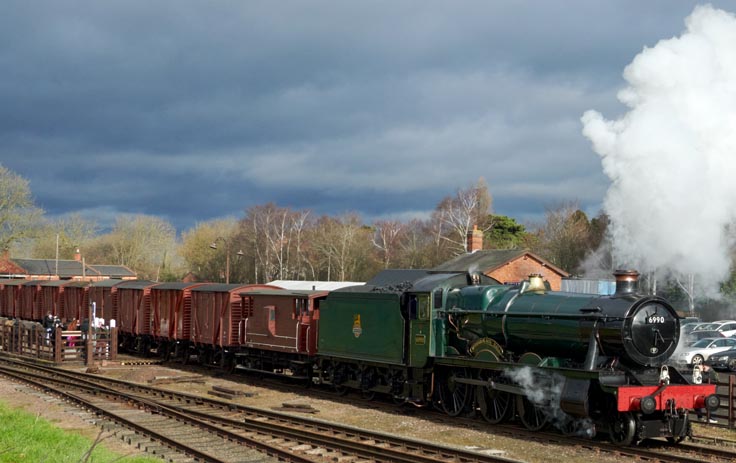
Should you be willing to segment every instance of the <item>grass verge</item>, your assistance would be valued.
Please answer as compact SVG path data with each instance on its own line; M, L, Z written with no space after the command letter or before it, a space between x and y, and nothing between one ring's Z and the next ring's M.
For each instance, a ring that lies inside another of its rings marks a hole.
M6 404L0 403L0 462L67 463L110 463L114 462L133 463L160 463L160 459L152 458L130 457L114 453L104 448L104 437L101 433L97 439L93 441L83 436L70 432L63 431L45 420L24 411L9 408Z

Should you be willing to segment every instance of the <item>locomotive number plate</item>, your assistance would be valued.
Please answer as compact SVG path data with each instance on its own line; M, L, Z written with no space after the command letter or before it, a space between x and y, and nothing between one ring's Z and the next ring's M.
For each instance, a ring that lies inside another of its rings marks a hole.
M665 323L666 320L664 316L650 316L646 318L646 322L649 324L661 324Z

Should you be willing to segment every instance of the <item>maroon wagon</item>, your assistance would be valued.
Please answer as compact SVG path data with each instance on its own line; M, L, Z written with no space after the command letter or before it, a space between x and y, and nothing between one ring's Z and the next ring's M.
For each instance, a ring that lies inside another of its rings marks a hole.
M109 279L91 283L88 290L88 303L94 303L95 307L96 317L105 319L105 325L110 325L110 319L116 319L117 314L113 312L116 308L117 290L116 286L124 281L117 279Z
M277 374L289 373L292 378L311 379L311 358L317 351L319 309L329 292L323 291L260 290L241 293L242 304L245 309L239 332L241 348L235 357L239 368Z
M150 332L154 342L161 351L160 354L167 359L173 355L177 357L184 354L191 337L192 315L192 289L207 284L201 283L170 282L157 285L152 287L150 292L151 306L151 325Z
M31 280L21 284L19 295L17 309L17 317L29 321L38 321L40 322L45 314L40 314L38 311L37 301L39 290L39 280Z
M0 316L11 318L20 317L20 312L18 307L21 292L24 284L28 282L28 280L22 279L15 279L13 280L2 280L0 283Z
M42 319L48 315L64 320L62 316L62 300L61 296L65 290L65 286L71 282L68 280L40 280L36 282L38 285L33 312L35 314L34 319L38 320L39 315Z
M59 318L65 323L74 320L80 321L85 318L89 317L88 313L89 309L89 300L88 295L90 282L84 281L67 282L63 287L63 292L59 293L60 301L60 305ZM99 313L95 315L99 318Z
M192 327L190 341L195 349L200 363L215 363L223 365L231 359L232 350L238 346L240 337L239 330L243 316L242 300L240 294L260 289L279 289L275 286L263 285L213 284L192 288Z
M151 314L150 289L158 283L145 280L132 280L122 282L116 285L117 295L115 302L113 313L115 315L121 344L124 349L145 354L149 352L151 329Z

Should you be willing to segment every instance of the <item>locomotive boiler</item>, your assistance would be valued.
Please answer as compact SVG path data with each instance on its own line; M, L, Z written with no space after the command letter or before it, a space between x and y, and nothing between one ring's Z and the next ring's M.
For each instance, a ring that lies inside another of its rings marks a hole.
M616 274L619 281L616 292L612 297L568 293L552 292L539 275L534 275L518 289L505 286L469 286L448 293L449 323L458 327L453 345L459 350L472 354L483 348L497 358L515 354L526 354L533 357L560 358L569 366L593 369L602 358L616 358L630 367L660 367L669 359L677 347L680 331L679 317L673 307L664 299L652 296L644 297L635 294L636 273L623 271Z

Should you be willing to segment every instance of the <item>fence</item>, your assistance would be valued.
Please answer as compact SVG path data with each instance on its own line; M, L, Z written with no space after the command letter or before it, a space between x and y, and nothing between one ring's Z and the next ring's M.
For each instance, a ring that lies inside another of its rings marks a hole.
M3 319L0 322L0 350L17 355L51 361L55 363L63 363L74 362L87 363L104 360L117 360L117 328L93 329L90 333L79 331L63 331L60 327L49 333L40 323Z
M728 429L732 429L736 428L736 398L734 394L736 394L736 376L729 373L727 381L719 381L715 384L717 385L716 392L721 402L719 409L715 412L710 414L710 418L718 420L718 425L727 427Z

